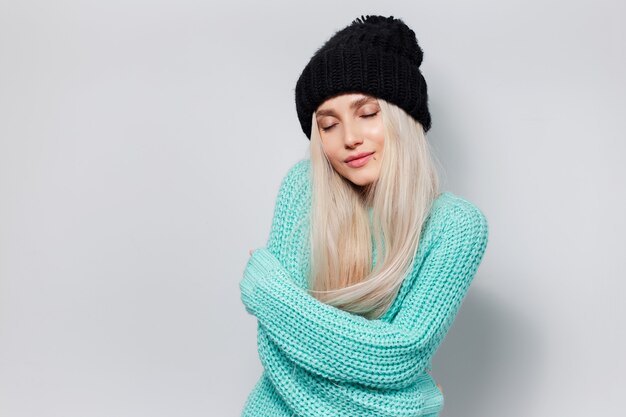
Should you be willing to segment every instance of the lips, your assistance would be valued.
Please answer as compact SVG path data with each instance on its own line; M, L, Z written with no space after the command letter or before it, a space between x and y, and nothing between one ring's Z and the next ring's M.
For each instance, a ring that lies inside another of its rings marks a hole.
M362 152L357 154L349 156L344 162L349 162L353 160L358 159L372 154L375 152Z
M345 163L350 167L353 168L359 168L364 166L373 158L373 154L374 152L370 153L364 153L365 156L359 158L353 159Z

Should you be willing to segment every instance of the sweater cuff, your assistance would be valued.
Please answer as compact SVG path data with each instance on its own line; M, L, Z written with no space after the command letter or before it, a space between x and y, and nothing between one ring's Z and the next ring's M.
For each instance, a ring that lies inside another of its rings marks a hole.
M259 284L259 280L267 273L266 262L259 262L259 253L260 249L256 249L252 254L248 261L243 274L243 277L239 284L241 295L241 299L247 310L250 314L256 315L258 303L257 290Z
M261 247L253 251L250 262L254 264L255 269L260 272L265 273L274 269L278 266L283 266L277 258L265 247Z
M241 300L245 307L248 313L254 315L255 311L255 294L256 286L254 280L248 275L244 273L244 278L239 282L240 294Z
M424 372L417 382L419 389L422 393L424 401L422 414L427 415L439 412L443 408L444 402L444 398L442 392L437 386L435 381L428 372Z
M257 286L264 286L270 280L276 283L276 281L284 281L280 285L284 284L286 278L283 265L267 248L262 247L253 251L251 258L249 262L249 266L254 273L257 279Z
M258 248L252 252L244 271L243 277L239 285L241 293L241 299L246 308L249 313L255 315L258 310L258 304L259 300L258 293L258 288L266 283L268 279L275 280L282 278L282 274L273 273L283 266L279 262L266 248Z

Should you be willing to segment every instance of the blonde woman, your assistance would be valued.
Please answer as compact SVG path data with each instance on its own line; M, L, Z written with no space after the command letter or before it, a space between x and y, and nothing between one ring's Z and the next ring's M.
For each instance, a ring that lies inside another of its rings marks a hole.
M444 405L442 387L431 377L431 360L452 323L485 252L488 238L487 220L478 206L450 192L440 192L435 161L425 135L431 124L425 80L419 69L424 55L413 32L400 18L363 15L335 34L313 55L296 84L296 106L302 130L310 141L310 158L296 162L285 175L279 190L267 246L252 251L240 284L242 301L247 311L258 319L258 351L264 371L248 397L242 411L242 416L438 416Z

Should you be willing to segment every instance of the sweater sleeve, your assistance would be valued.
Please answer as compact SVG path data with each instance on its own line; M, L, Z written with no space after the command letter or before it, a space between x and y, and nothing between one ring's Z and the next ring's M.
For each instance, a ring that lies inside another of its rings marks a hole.
M482 212L468 202L462 202L452 207L447 214L440 234L424 258L412 272L413 284L392 323L367 319L320 302L295 284L279 260L265 248L256 249L247 263L242 282L242 298L250 312L256 316L267 335L294 362L310 372L335 381L360 384L376 388L399 388L408 386L417 379L429 362L453 321L484 254L488 233L486 220Z
M292 245L291 240L294 236L294 232L297 228L299 223L303 221L306 213L306 206L311 204L309 174L310 160L304 159L294 164L283 178L277 195L271 227L266 247L269 252L285 265L289 262L292 255Z
M270 233L266 245L266 250L274 256L284 267L288 264L293 253L291 242L296 223L301 220L301 214L310 198L305 198L311 193L308 180L310 159L303 159L291 166L281 182L276 199ZM251 307L251 297L255 283L251 276L245 274L239 284L241 295L241 299L248 313L253 314Z
M346 383L339 383L310 372L291 361L282 349L267 337L267 332L259 324L258 339L259 355L265 371L277 393L289 406L294 415L305 417L334 416L357 417L406 416L434 415L443 405L443 396L432 377L426 373L422 373L415 383L399 389L385 389L369 388L362 385Z

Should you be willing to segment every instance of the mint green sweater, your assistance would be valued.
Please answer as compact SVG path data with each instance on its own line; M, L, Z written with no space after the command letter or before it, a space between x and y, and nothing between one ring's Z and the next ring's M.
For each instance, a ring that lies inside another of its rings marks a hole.
M488 228L485 216L475 205L449 192L444 192L435 200L423 227L413 269L406 277L393 303L381 318L370 320L323 303L307 293L307 271L309 266L308 215L311 204L310 160L303 159L290 168L279 189L267 246L254 250L245 268L240 284L241 298L246 310L258 319L257 346L264 371L245 402L242 413L244 417L390 416L438 416L443 406L443 396L429 372L431 360L453 321L485 252L488 238Z

